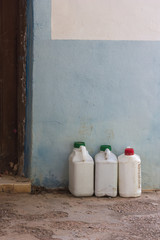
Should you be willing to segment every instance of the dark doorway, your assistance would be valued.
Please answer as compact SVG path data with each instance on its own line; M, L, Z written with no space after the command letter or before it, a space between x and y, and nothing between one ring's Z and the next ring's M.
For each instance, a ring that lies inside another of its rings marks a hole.
M25 113L25 69L26 41L26 2L22 0L0 0L0 172L8 174L22 174L23 165L24 147L24 135Z

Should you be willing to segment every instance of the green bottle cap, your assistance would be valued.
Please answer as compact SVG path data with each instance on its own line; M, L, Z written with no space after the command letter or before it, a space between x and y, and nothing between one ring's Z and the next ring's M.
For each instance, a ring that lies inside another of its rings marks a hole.
M85 142L74 142L74 148L80 148L80 146L85 146Z
M111 152L111 146L109 145L101 145L100 148L101 151L106 151L104 150L109 149Z

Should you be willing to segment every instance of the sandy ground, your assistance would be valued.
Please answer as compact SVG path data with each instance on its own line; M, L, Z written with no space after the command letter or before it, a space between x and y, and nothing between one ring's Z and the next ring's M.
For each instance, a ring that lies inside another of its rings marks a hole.
M145 193L139 198L134 199L134 198L127 199L118 197L116 198L98 198L94 197L84 198L74 198L71 194L58 192L50 193L43 192L36 194L14 194L0 193L0 240L65 240L131 240L137 239L148 240L152 239L156 240L160 239L160 192Z

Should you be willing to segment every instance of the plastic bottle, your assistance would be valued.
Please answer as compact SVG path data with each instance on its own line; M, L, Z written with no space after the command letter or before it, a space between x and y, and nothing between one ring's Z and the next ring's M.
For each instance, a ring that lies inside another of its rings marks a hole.
M75 142L73 151L70 156L69 159L69 189L71 193L75 196L79 197L86 196L92 196L94 192L94 162L92 158L86 149L85 144L84 142Z
M135 154L134 153L134 149L129 147L128 146L125 150L124 154L123 154L118 157L119 167L119 195L122 197L137 197L141 195L141 161L139 156Z
M118 161L116 156L111 151L111 146L109 145L101 145L100 150L100 151L95 157L95 195L98 197L105 196L116 197L117 195L117 183L118 165Z

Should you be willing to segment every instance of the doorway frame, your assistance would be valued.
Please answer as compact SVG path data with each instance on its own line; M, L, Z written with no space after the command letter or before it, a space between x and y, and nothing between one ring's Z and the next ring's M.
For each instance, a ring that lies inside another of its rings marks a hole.
M19 0L18 5L19 5L18 14L18 18L17 39L17 105L18 103L17 110L17 144L18 170L17 174L20 176L24 175L23 174L24 162L24 156L25 136L25 129L26 113L25 115L26 107L26 64L27 44L27 0Z

